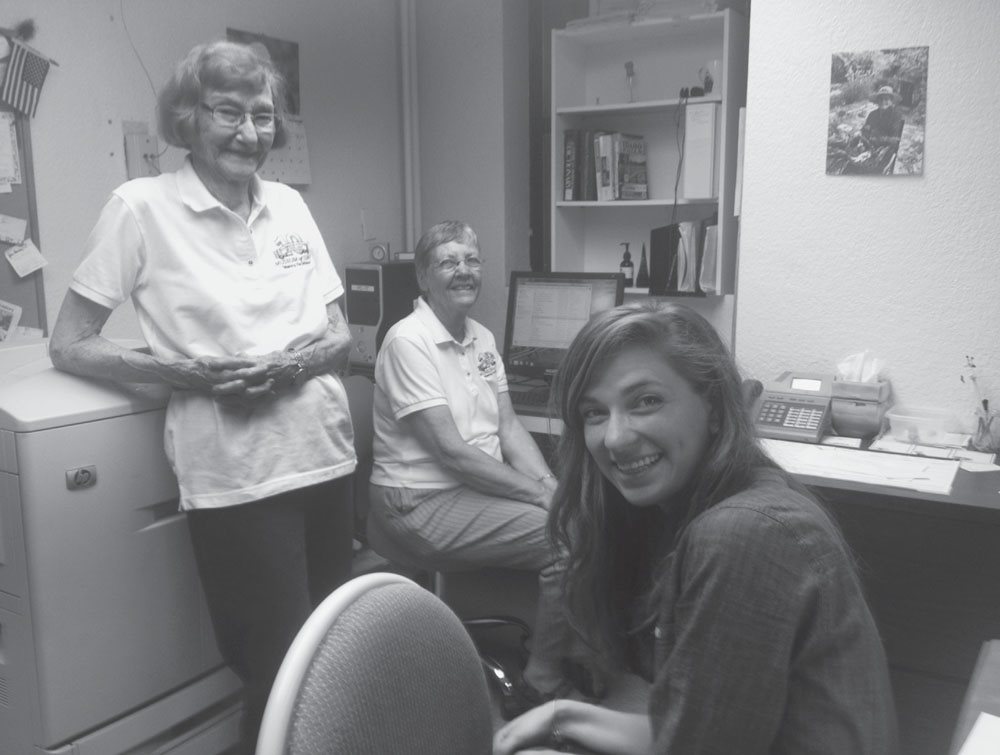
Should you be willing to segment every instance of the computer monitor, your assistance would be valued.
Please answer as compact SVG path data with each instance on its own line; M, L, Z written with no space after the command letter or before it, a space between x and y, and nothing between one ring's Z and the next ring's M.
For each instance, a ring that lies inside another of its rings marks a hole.
M592 315L623 303L625 277L619 273L595 273L561 272L538 273L515 271L511 273L504 345L504 362L508 374L534 378L551 377L560 365L572 340Z

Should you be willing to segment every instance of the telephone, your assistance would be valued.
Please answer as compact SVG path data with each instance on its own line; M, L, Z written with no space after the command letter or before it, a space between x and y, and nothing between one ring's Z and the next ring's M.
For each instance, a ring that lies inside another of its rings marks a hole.
M761 437L817 443L830 430L833 375L810 373L798 373L786 371L765 386L754 407L753 416L757 434Z

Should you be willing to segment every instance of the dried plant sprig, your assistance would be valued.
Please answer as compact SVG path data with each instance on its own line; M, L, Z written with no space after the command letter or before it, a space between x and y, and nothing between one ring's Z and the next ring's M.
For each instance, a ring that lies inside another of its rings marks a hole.
M959 375L962 383L971 383L976 394L976 397L984 412L989 412L989 400L983 396L976 371L977 367L975 363L974 357L967 355L965 357L968 373Z

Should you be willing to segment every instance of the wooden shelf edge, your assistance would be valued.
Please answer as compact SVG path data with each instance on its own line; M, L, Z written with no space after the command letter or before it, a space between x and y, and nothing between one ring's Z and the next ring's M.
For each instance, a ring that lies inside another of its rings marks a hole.
M699 97L695 97L684 100L677 98L626 103L614 103L603 105L564 106L555 108L555 115L560 116L601 115L655 112L673 109L684 103L690 105L713 102L722 103L721 93Z
M574 201L558 200L555 204L557 208L620 207L669 207L675 204L674 199L653 199L651 200L618 200L596 201ZM706 198L692 199L678 198L676 202L677 206L686 205L709 205L718 203L718 198Z

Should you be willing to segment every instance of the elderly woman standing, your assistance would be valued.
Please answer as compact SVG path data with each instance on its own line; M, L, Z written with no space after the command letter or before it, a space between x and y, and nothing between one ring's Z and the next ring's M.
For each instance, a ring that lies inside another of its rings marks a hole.
M565 685L561 664L568 634L561 606L561 566L545 532L548 509L556 482L534 440L517 419L508 394L505 372L492 333L467 315L479 296L482 280L482 261L476 234L466 223L448 221L430 228L418 242L414 255L420 294L412 313L389 330L376 359L374 410L375 432L369 535L376 550L385 541L415 564L434 570L461 570L490 566L539 571L540 595L532 654L513 700L505 700L504 713L509 716L535 705Z
M273 65L246 46L220 41L197 46L181 61L159 96L159 127L163 140L190 152L179 171L127 182L110 195L87 242L85 258L75 273L51 337L50 354L58 369L119 382L163 382L174 388L166 412L165 449L179 482L180 508L186 512L194 549L221 653L245 683L244 748L251 750L272 680L291 640L314 606L349 575L352 531L349 478L355 467L352 428L344 390L334 371L345 366L351 339L337 303L344 291L314 220L298 192L255 175L270 150L284 141L285 84ZM100 336L111 311L131 297L148 350L128 350Z

